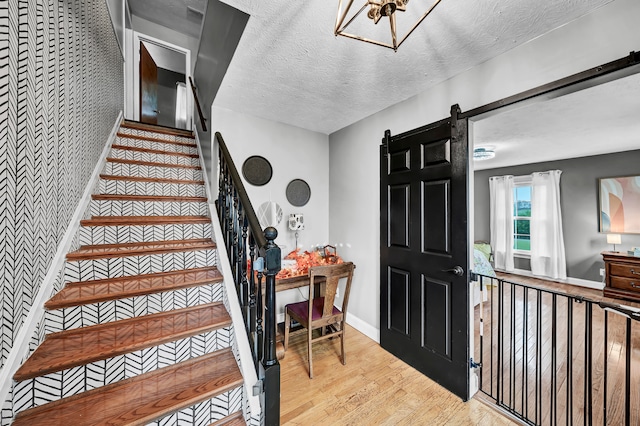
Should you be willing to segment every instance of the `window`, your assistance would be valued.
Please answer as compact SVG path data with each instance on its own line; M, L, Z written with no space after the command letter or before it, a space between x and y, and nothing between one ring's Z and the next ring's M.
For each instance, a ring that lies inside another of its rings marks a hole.
M530 253L531 245L531 235L530 231L531 215L531 191L532 187L530 183L525 184L516 184L513 190L513 200L514 218L513 222L514 244L514 252L522 254Z

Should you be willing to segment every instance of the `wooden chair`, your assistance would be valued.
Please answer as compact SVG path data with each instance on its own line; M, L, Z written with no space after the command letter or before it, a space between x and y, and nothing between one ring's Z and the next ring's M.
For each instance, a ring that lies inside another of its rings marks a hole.
M317 341L339 336L341 340L341 347L342 363L346 365L346 358L344 345L345 319L353 273L355 265L351 262L341 264L310 267L309 273L310 282L309 287L309 300L313 300L313 304L306 301L285 305L285 320L284 349L287 349L291 322L292 318L308 330L308 350L309 376L313 379L312 352L312 343ZM335 308L334 303L339 281L343 278L347 279L343 297L342 309ZM314 297L316 293L315 288L319 277L325 277L325 288L323 296ZM319 337L313 338L314 329L323 329Z

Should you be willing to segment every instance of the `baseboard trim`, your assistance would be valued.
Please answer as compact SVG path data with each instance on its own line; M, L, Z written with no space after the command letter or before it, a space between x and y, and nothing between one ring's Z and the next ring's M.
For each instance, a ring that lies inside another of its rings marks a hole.
M80 221L89 205L92 193L98 183L100 173L105 162L113 141L115 141L117 132L122 121L123 114L121 110L86 186L83 195L78 204L62 238L37 294L9 353L4 366L0 372L0 402L5 403L13 385L13 376L22 363L23 359L29 352L29 345L38 323L44 315L44 303L51 296L57 276L64 267L67 253L80 226Z
M356 316L348 312L347 311L346 321L347 323L371 339L380 344L380 330Z
M568 284L592 289L601 290L604 288L604 283L595 281L586 280L578 278L571 277L567 277L567 279L551 279L564 284ZM536 278L546 279L550 279L546 277L539 277L532 274L531 271L519 269L515 269L511 272L503 271L504 272L511 273L524 276Z

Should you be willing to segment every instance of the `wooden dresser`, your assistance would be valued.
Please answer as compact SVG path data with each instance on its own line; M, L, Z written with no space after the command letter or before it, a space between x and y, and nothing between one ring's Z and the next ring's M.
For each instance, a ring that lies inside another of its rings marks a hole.
M605 286L603 291L605 297L620 298L636 301L640 301L640 257L629 256L625 253L619 252L602 252L605 265Z

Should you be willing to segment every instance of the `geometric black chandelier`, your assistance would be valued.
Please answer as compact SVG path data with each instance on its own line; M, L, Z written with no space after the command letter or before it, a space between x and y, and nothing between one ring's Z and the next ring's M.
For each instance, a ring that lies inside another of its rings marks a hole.
M355 0L347 0L347 5L343 9L343 0L339 0L339 5L334 34L390 48L395 51L442 0L437 0L425 10L422 1L418 2L414 1L407 12L408 0L368 0L358 9L352 6ZM377 26L382 18L389 18L388 30L383 29L386 25ZM401 17L396 18L399 12L403 12ZM349 26L350 32L345 32Z

